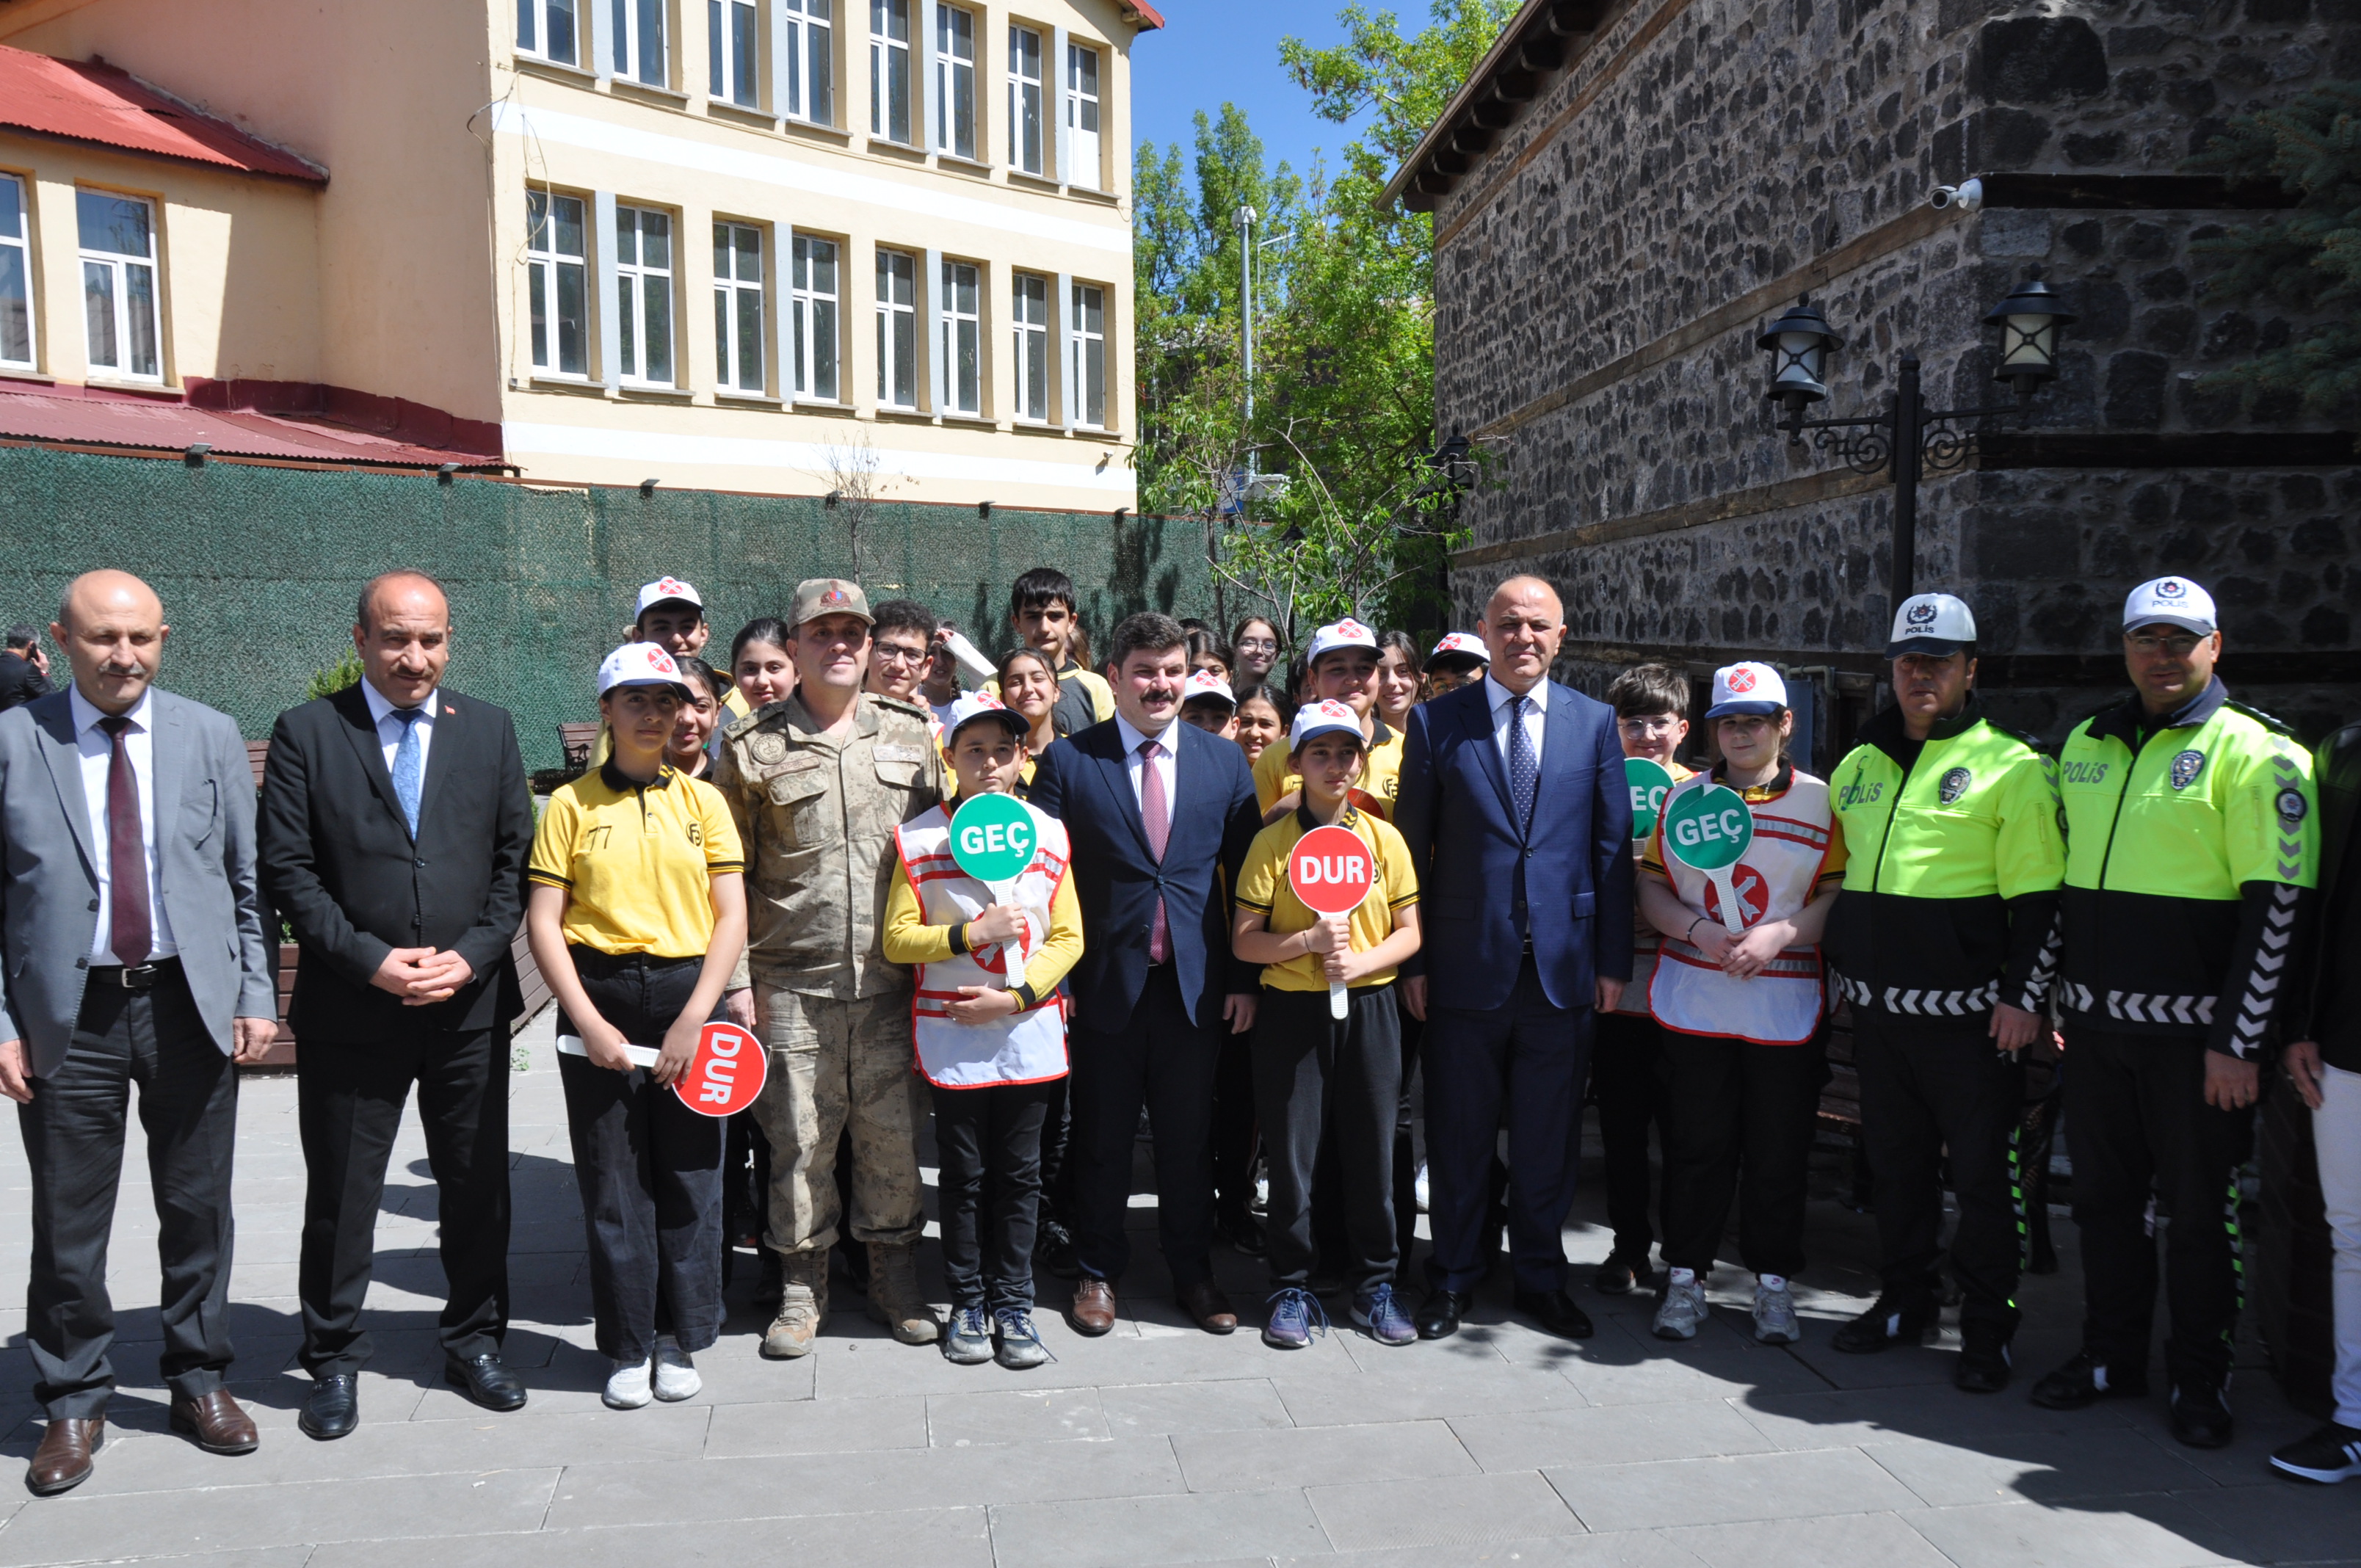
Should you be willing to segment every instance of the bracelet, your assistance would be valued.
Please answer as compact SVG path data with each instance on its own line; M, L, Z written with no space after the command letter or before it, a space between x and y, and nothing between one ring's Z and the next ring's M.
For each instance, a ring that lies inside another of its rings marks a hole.
M1693 919L1691 926L1685 930L1684 942L1693 942L1693 936L1696 926L1702 923L1707 916L1701 915Z

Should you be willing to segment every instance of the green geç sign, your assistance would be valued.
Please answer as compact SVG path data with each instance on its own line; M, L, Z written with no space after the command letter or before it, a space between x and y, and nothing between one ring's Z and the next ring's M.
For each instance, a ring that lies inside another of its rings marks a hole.
M1664 836L1668 850L1692 868L1708 872L1722 871L1737 863L1751 844L1753 829L1752 812L1739 793L1722 785L1709 785L1682 794L1664 813Z
M1635 840L1646 839L1653 832L1665 798L1673 786L1673 779L1668 770L1653 761L1643 758L1628 758L1624 765L1632 814L1632 837Z
M1025 804L1004 793L973 795L961 803L951 821L951 843L954 861L965 874L990 884L1005 883L1016 878L1030 861L1036 847L1034 823Z

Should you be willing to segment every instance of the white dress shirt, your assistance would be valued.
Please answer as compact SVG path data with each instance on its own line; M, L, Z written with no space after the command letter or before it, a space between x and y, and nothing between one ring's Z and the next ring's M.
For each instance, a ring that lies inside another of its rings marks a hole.
M1483 680L1495 740L1505 770L1510 759L1509 724L1518 696L1496 681L1488 672ZM1522 719L1537 768L1542 759L1549 683L1545 676L1525 694L1536 705Z
M405 726L392 716L397 707L366 679L361 684L364 696L380 743L385 765L390 774ZM419 707L423 716L413 722L418 737L422 781L431 748L439 687L429 692Z
M1143 758L1139 749L1148 740L1158 740L1160 749L1155 762L1163 785L1169 826L1177 818L1177 777L1176 756L1178 738L1173 729L1179 719L1170 720L1159 735L1151 736L1135 727L1128 718L1118 713L1116 719L1119 736L1124 745L1126 772L1137 803L1144 806Z
M107 717L74 687L69 696L88 814L98 897L89 963L94 966L115 966L122 961L112 949L112 873L108 808L113 741L98 725ZM157 848L151 722L154 709L152 692L145 692L126 716L131 722L123 738L127 759L136 775L148 888L152 947L148 961L176 956L177 950L164 901Z

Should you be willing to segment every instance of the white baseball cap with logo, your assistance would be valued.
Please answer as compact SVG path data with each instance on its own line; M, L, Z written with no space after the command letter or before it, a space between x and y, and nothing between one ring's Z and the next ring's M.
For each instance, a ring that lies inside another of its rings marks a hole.
M2132 590L2125 600L2123 627L2127 631L2158 623L2175 626L2202 636L2214 632L2218 627L2215 603L2205 589L2187 578L2169 576L2146 582Z
M642 586L639 592L636 614L642 615L656 605L677 602L703 609L702 600L693 585L673 576L666 576Z
M1708 720L1733 715L1771 716L1788 707L1786 688L1780 674L1767 664L1757 662L1742 662L1716 671L1713 680L1712 701L1706 715Z
M1473 665L1478 667L1489 665L1489 652L1478 638L1464 632L1448 632L1440 639L1429 654L1429 664L1450 668L1466 667L1461 661L1471 661Z
M1182 699L1184 703L1196 699L1216 699L1232 708L1237 705L1232 687L1219 676L1207 670L1191 672L1183 684Z
M674 657L662 647L651 642L631 642L618 647L601 663L598 676L598 692L601 696L620 686L670 685L685 698L690 696L689 689Z
M1325 653L1341 649L1360 648L1375 653L1378 646L1376 635L1370 628L1348 617L1336 622L1322 626L1315 630L1306 658L1306 668L1313 668Z
M948 721L943 726L942 734L947 746L955 739L960 729L975 719L985 718L998 719L1019 740L1029 734L1030 723L1023 715L1008 707L996 696L980 691L964 693L951 704Z
M1914 596L1904 602L1894 617L1884 655L1892 659L1907 653L1943 656L1972 648L1977 639L1976 626L1971 611L1962 600L1949 594L1932 593Z
M1345 703L1328 699L1305 704L1297 712L1290 731L1290 752L1300 751L1308 740L1319 735L1334 732L1349 732L1356 741L1366 742L1359 718Z

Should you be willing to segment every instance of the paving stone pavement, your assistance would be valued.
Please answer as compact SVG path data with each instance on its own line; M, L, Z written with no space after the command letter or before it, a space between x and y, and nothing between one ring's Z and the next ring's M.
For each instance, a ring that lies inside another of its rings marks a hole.
M1723 1272L1715 1322L1686 1347L1648 1337L1649 1301L1576 1292L1599 1326L1586 1343L1552 1340L1511 1318L1499 1280L1457 1339L1391 1350L1343 1328L1301 1353L1197 1332L1170 1301L1151 1239L1123 1293L1126 1320L1104 1340L1081 1340L1055 1317L1066 1288L1043 1277L1044 1334L1059 1359L1029 1375L960 1365L887 1340L845 1288L818 1354L796 1364L761 1361L751 1266L738 1271L724 1340L698 1359L706 1391L687 1403L616 1414L601 1408L575 1189L547 1015L524 1036L532 1068L513 1080L516 1324L507 1348L533 1390L522 1413L483 1413L442 1386L433 1329L440 1292L433 1193L413 1115L399 1146L378 1232L374 1362L362 1378L362 1428L333 1445L301 1436L295 1283L302 1181L291 1078L249 1080L241 1102L233 1387L264 1430L258 1453L222 1459L169 1434L156 1368L155 1222L140 1160L126 1169L114 1241L120 1389L94 1478L60 1499L0 1499L0 1566L179 1559L231 1568L589 1568L610 1563L877 1564L932 1568L1321 1563L1663 1568L1802 1563L1834 1568L2168 1568L2224 1563L2361 1563L2361 1487L2305 1488L2274 1479L2264 1455L2311 1424L2280 1398L2251 1342L2241 1346L2235 1447L2201 1454L2171 1442L2159 1398L2061 1416L2032 1408L2024 1389L2073 1347L2080 1314L2071 1224L2058 1222L2063 1272L2026 1282L2016 1387L1982 1399L1951 1390L1943 1346L1859 1359L1829 1353L1828 1332L1874 1292L1871 1228L1828 1192L1814 1201L1804 1345L1766 1350L1747 1337L1742 1275ZM0 1430L18 1461L38 1442L21 1310L0 1310ZM0 1138L0 1233L10 1247L0 1302L23 1300L27 1178L17 1140ZM1608 1250L1594 1191L1578 1203L1568 1247L1585 1264ZM1224 1250L1217 1267L1241 1305L1259 1301L1261 1266ZM1142 1192L1134 1223L1152 1226L1154 1199Z

